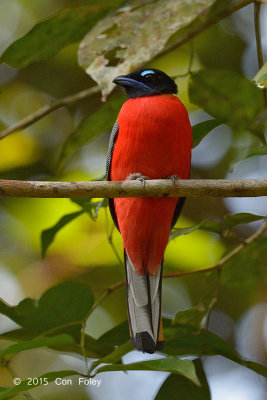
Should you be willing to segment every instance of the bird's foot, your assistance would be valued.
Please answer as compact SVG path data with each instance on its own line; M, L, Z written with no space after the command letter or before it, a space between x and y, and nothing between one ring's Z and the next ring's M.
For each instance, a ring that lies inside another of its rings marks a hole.
M150 179L148 177L136 172L137 173L132 173L128 175L127 180L137 180L141 182L141 184L142 182L144 187L145 185L145 180L146 180Z
M176 175L172 175L172 176L167 177L167 179L171 179L171 180L173 184L177 182L179 179L180 178Z

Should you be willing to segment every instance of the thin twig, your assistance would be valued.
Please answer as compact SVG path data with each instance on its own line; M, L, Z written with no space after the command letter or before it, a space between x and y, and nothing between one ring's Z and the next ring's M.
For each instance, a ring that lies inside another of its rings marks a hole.
M105 221L106 235L108 242L110 245L116 257L121 265L123 265L123 263L117 250L113 242L113 234L115 226L114 223L112 224L111 229L109 228L108 217L107 207L105 207Z
M264 62L262 48L261 35L260 18L261 2L259 1L255 1L254 4L254 20L255 34L257 50L258 63L259 69L263 67ZM266 110L267 108L267 92L266 88L264 89L263 90L263 94L265 106Z
M216 264L210 267L206 268L186 271L179 271L167 274L163 274L163 278L171 278L202 273L205 273L216 270L220 271L224 265L224 264L250 244L259 238L267 229L267 220L266 218L260 226L258 230L246 239L225 256L219 260ZM125 281L121 281L108 287L104 288L100 288L97 290L105 290L105 293L108 292L110 293L125 285Z
M174 78L174 79L179 78L184 78L191 74L192 67L194 59L194 51L193 40L191 43L190 49L190 53L188 67L186 72L182 74L175 75Z
M163 275L163 278L168 278L177 277L194 274L197 273L204 273L209 272L215 270L220 270L223 266L223 265L246 247L257 239L266 231L267 227L267 219L265 219L263 223L260 226L258 230L246 239L241 243L225 256L219 260L216 264L212 266L207 268L190 271L181 271Z
M216 180L178 180L174 183L169 179L147 180L145 185L137 180L115 181L110 182L102 181L72 182L25 181L13 180L0 180L0 196L19 197L50 198L112 198L135 197L203 197L248 197L267 196L267 178L260 178L258 179L232 180L224 180L220 179Z
M86 89L72 95L68 96L56 101L52 101L52 102L45 105L38 110L29 115L12 126L0 132L0 140L14 132L25 128L33 124L48 114L59 108L72 104L88 97L101 91L99 86L95 86L90 88Z

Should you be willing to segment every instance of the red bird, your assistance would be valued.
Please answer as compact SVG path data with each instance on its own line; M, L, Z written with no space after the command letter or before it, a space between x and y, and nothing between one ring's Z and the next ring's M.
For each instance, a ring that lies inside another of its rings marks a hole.
M172 94L177 94L177 87L174 81L163 72L156 69L141 69L124 76L116 77L113 82L126 90L129 99L123 104L111 134L107 160L107 179L113 181L120 181L130 179L157 179L172 178L185 179L189 178L191 158L192 138L192 131L187 112L182 102ZM125 198L109 199L109 205L112 217L123 238L127 293L128 314L130 335L135 348L144 352L152 353L162 348L163 340L161 313L161 291L163 258L170 232L177 220L184 202L185 198Z

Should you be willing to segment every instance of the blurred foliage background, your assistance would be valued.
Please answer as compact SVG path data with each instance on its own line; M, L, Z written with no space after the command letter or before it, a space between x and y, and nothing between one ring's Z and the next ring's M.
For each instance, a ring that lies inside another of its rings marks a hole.
M84 213L60 230L43 258L41 256L41 233L55 224L64 215L81 210L80 206L68 199L43 199L1 198L0 203L0 295L8 304L14 305L26 297L37 298L49 288L64 281L84 283L93 290L96 298L101 295L99 289L123 280L124 271L113 249L122 257L122 242L117 230L112 232L112 246L106 237L111 228L111 220L103 206L96 220ZM100 93L56 110L32 125L7 137L0 141L0 179L89 181L104 175L109 133L125 95L117 89L108 98L107 103L102 103ZM209 329L234 345L243 357L263 364L267 362L266 336L267 332L267 318L266 275L262 272L266 262L266 238L262 242L227 267L230 272L220 283L210 285L217 290L218 299L210 314ZM88 30L88 26L81 37L63 48L50 58L34 62L22 68L11 67L8 63L0 64L0 126L2 130L27 116L53 100L59 99L95 85L95 83L78 64L77 57L79 42ZM191 70L229 70L252 80L258 70L253 21L253 3L199 33L193 40L193 58ZM244 129L240 130L230 125L220 125L207 135L192 152L192 178L255 178L267 176L267 155L247 157L257 147L257 153L265 137ZM218 261L225 252L253 233L259 226L260 222L239 225L232 230L224 230L222 235L202 229L170 240L165 257L165 272L185 271L209 267ZM33 399L125 399L153 399L166 376L165 372L110 372L98 375L103 379L100 388L73 385L68 387L52 385L32 390ZM86 6L92 2L84 0L0 0L0 49L1 53L13 42L24 35L37 23L68 7ZM267 390L266 383L259 375L220 356L203 358L213 400L231 399L262 400ZM227 213L241 213L266 214L266 198L222 198L188 198L177 228L196 225L205 220L221 221ZM192 40L182 46L158 56L144 65L161 69L175 78L179 88L179 97L187 106L192 126L211 117L188 99L188 76L178 77L188 71L192 48ZM164 279L163 284L163 315L170 318L179 311L196 306L207 289L206 275L193 274L182 278ZM46 349L36 349L19 353L12 361L12 367L20 377L37 376L52 370L79 368L84 361ZM96 338L126 320L126 303L124 286L109 295L87 320L86 333ZM16 328L15 322L0 314L0 333ZM11 376L5 367L0 365L0 386L12 385ZM134 351L126 356L125 361L144 360L148 357ZM122 2L102 1L98 6L109 9ZM263 49L267 42L267 25L262 23ZM169 39L168 44L174 43L182 32L178 31ZM110 65L117 64L116 54L110 52ZM266 6L262 6L261 15L263 22L267 17ZM221 106L215 93L211 103ZM5 347L9 342L3 339L0 346Z

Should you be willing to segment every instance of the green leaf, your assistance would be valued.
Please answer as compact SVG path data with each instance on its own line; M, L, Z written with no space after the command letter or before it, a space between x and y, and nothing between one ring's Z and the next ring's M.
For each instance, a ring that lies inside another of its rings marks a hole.
M91 199L70 199L81 207L82 207L83 211L89 214L93 220L96 220L98 216L100 209L100 208L109 206L108 205L108 203L107 199L103 199L99 201L96 202Z
M63 378L67 376L78 375L80 375L80 373L76 371L70 370L64 370L66 371L60 370L62 371L56 371L47 373L38 377L38 384L30 385L28 379L22 381L19 385L11 387L0 387L0 400L8 399L9 398L17 394L18 393L32 389L39 386L46 386L46 382L50 382L56 380L56 378Z
M57 233L64 227L69 223L81 215L85 211L78 211L63 216L60 219L57 223L50 228L47 229L41 232L41 251L42 257L45 257L48 248L52 243L54 240Z
M263 100L261 91L250 81L244 77L232 71L222 70L201 70L191 75L189 86L189 94L191 102L199 106L222 123L226 123L238 130L249 130L257 117L263 109Z
M174 327L169 327L164 330L165 335L164 352L168 354L180 356L189 355L194 355L201 356L206 355L210 356L215 355L220 355L229 359L258 373L264 376L267 376L267 368L260 364L249 361L244 361L233 347L228 343L217 335L204 329L198 330L189 326L181 326L177 325Z
M16 344L14 344L2 349L0 349L0 357L2 357L9 354L16 354L22 351L42 347L51 347L59 345L72 344L74 343L74 338L71 336L66 334L62 334L60 335L49 337L38 337L34 339Z
M193 147L196 147L201 141L205 136L222 123L214 119L211 120L209 120L201 122L197 124L192 127L193 141Z
M155 400L177 400L178 398L177 396L179 392L179 399L186 400L211 400L211 396L208 383L206 377L202 364L202 360L198 359L193 361L196 371L197 376L202 386L197 386L183 376L174 374L172 374L166 379L156 395Z
M171 240L179 236L180 236L191 233L199 229L208 231L220 234L222 231L222 226L221 222L218 222L210 220L205 220L200 223L196 225L186 228L173 228L170 235L170 239L168 240Z
M37 335L55 333L53 334L66 333L71 335L77 338L81 337L80 336L82 322L90 311L94 301L93 296L89 288L85 285L76 283L66 282L53 287L47 290L38 301L27 298L22 301L16 306L10 306L0 300L0 312L5 315L24 328Z
M240 224L244 224L256 221L261 220L265 218L265 216L252 214L250 213L239 213L235 214L228 214L224 216L224 224L227 229L231 229Z
M249 151L245 158L242 159L246 159L251 157L258 156L267 155L267 145L263 145L261 146L253 146Z
M267 88L267 61L258 72L253 79L253 80L260 89L262 89Z
M133 346L130 340L129 340L125 343L124 343L117 347L111 352L105 356L101 358L92 364L91 371L95 369L99 364L117 364L115 363L121 362L122 357L126 354L133 350Z
M109 344L113 347L118 346L123 344L129 340L129 328L128 321L126 320L121 323L110 330L104 333L97 341L100 346L104 346L108 343Z
M96 371L97 373L109 371L118 371L141 370L147 370L162 371L171 372L175 374L180 374L190 380L195 384L198 385L200 384L196 374L195 368L193 362L188 360L182 360L176 357L171 356L156 360L140 362L128 364L118 364L108 365L101 367Z
M113 96L105 103L94 113L84 118L79 124L75 130L66 140L64 144L59 158L58 167L61 168L64 163L69 156L86 144L92 141L98 136L103 133L111 129L113 124L115 123L116 117L121 107L123 100L121 96Z
M219 286L218 271L213 271L206 274L205 280L205 286L202 293L204 293L200 299L199 304L195 307L180 311L176 313L174 320L172 320L172 325L189 326L193 328L197 331L202 328L203 321L205 317L212 307L217 300Z
M16 68L23 68L34 62L47 59L57 54L61 49L70 44L79 41L93 25L107 13L109 9L105 8L101 5L90 5L63 9L58 12L52 17L35 25L27 34L10 45L2 55L0 61L8 64Z
M221 282L230 287L237 288L248 288L260 282L263 282L266 277L267 244L266 238L260 238L245 248L239 253L230 259L224 266L221 273Z
M177 313L173 322L176 325L187 325L197 329L200 327L202 321L205 316L207 311L203 308L201 309L197 307L193 308L192 308L185 310L180 311Z
M78 62L85 70L102 88L102 92L106 95L114 88L112 81L115 76L126 73L150 60L163 50L170 37L176 32L187 26L207 9L215 3L215 0L185 0L181 1L173 0L148 1L138 0L131 0L127 2L127 7L123 8L101 20L85 37L81 42L78 54Z

